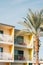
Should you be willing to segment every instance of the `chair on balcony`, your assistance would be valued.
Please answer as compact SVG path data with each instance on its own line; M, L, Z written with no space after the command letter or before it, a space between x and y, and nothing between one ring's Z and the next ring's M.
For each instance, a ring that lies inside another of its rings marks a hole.
M26 43L19 43L19 45L26 45Z
M18 59L21 60L25 60L25 57L21 56L18 56Z

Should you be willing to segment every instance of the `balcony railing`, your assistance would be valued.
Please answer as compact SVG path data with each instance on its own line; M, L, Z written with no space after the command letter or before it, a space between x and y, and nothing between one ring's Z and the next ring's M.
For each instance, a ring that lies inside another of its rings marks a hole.
M17 60L25 60L25 57L23 56L18 55L14 55L14 59Z
M30 54L28 58L28 59L23 56L18 55L14 55L14 60L21 60L22 61L23 60L32 61L32 58Z
M20 45L26 45L26 43L17 43Z
M15 46L26 48L33 48L33 44L29 43L31 44L21 43L15 43Z
M12 39L13 38L9 35L4 34L0 34L0 41L5 42L13 42Z
M0 60L13 60L13 58L11 54L9 53L4 52L0 52Z

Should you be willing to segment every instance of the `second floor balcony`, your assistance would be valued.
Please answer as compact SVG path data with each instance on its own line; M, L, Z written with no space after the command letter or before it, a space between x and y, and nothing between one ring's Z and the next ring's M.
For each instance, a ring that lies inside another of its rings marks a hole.
M24 62L25 60L28 61L33 61L31 60L31 56L30 54L28 59L23 56L19 55L14 55L14 60L18 61L16 60L21 61L23 60Z
M0 43L4 43L8 44L8 43L12 44L13 42L13 40L11 36L6 34L0 34Z
M17 61L32 61L32 55L25 53L25 51L21 50L15 50L14 55L14 60Z

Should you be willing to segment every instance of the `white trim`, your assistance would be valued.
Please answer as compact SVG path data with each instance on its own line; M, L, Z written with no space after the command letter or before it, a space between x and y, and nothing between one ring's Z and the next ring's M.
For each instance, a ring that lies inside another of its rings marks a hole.
M14 62L14 60L0 60L0 62Z
M16 60L16 62L14 59L14 63L33 63L33 61L21 60L22 61L18 60L20 61Z
M30 45L28 46L24 45L14 44L15 47L27 48L32 48L34 47Z
M15 43L9 42L0 41L0 44L4 44L13 45Z

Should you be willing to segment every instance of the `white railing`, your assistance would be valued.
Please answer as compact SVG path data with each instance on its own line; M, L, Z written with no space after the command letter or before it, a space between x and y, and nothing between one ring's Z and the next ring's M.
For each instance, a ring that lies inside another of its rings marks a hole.
M12 37L9 35L4 34L0 34L0 41L8 42L12 42Z
M0 52L0 60L13 60L13 58L11 54L9 53L4 52Z
M28 58L24 57L26 56L20 56L19 54L15 55L17 54L14 55L14 60L22 60L26 61L24 60L28 61L32 61L32 59L31 55L28 54Z

